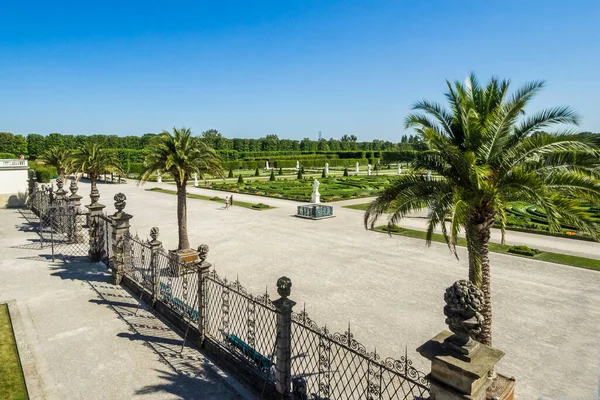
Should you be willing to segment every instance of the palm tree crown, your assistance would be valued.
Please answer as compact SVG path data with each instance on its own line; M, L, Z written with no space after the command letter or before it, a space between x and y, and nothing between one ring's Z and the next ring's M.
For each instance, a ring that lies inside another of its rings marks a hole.
M190 128L173 129L173 134L164 131L154 139L149 148L149 153L146 157L144 165L144 172L140 180L143 184L153 174L159 171L171 173L177 186L178 196L178 213L179 241L178 250L182 251L190 249L187 230L186 188L188 180L196 172L202 179L206 173L215 176L223 177L223 170L220 158L213 149L200 139L192 136Z
M45 164L49 165L54 166L57 170L58 175L62 178L64 178L64 175L69 172L69 168L71 161L71 152L67 149L63 147L57 146L53 146L47 149L43 155L42 160Z
M96 186L97 179L106 172L120 171L119 163L115 155L107 151L95 143L87 143L73 153L72 166L78 173L87 173L91 181L92 187Z
M464 228L468 245L469 263L469 279L483 289L485 300L483 313L486 320L479 340L491 346L491 296L488 245L492 225L498 220L504 238L507 220L506 207L508 201L523 200L534 204L546 213L550 230L557 231L563 222L576 227L596 239L600 238L600 228L580 206L580 201L600 202L600 191L597 148L587 135L564 131L550 134L542 131L555 124L578 124L578 116L569 107L556 107L525 116L525 109L529 102L544 86L544 82L532 82L509 95L510 81L493 78L483 87L474 75L470 75L465 82L447 82L449 110L437 103L426 101L417 102L412 109L420 111L406 117L406 127L414 127L430 148L418 156L414 163L415 171L431 170L438 175L439 179L429 180L416 173L399 176L366 210L364 220L366 227L372 227L381 215L392 210L387 224L393 225L410 212L428 207L430 211L427 233L428 244L435 229L440 228L449 246L456 255L455 242L460 230ZM451 221L448 227L444 222L449 215Z

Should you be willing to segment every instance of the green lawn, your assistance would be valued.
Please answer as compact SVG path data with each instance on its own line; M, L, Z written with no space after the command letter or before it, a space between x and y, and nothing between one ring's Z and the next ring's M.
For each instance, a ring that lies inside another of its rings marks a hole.
M489 250L493 252L505 254L513 256L529 258L577 267L587 269L600 271L600 260L557 253L541 251L537 255L532 257L519 255L508 252L509 246L503 246L500 244L489 242ZM391 229L391 234L393 234L421 239L426 239L426 232L396 226ZM432 239L435 242L445 243L443 235L434 233ZM462 238L457 238L457 246L466 247L466 239ZM388 231L387 226L379 226L374 228L375 231L387 233Z
M262 203L251 203L239 201L234 198L234 207L242 207L251 209L256 210L266 210L276 208ZM217 196L213 197L205 196L191 193L187 193L188 198L218 202L224 205L224 199ZM178 193L174 190L171 190L154 187L156 188L146 189L146 191L160 192L162 193L175 195Z
M12 328L8 307L6 304L0 304L0 399L9 399L13 400L22 399L28 399L28 396L20 362L17 348Z

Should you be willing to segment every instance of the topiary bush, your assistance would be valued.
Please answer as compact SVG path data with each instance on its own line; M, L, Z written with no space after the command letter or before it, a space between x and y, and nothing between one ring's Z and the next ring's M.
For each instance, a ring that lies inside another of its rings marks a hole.
M532 257L540 253L538 249L532 249L527 246L519 245L521 246L511 246L507 251L510 253Z
M283 175L283 172L281 167L280 166L278 173L278 175Z
M302 180L303 178L303 172L301 168L298 172L297 177L298 180Z
M344 172L343 175L344 177L348 177L349 176L348 169L346 168L344 168Z
M229 169L228 178L232 178L234 177L233 170L231 169Z
M241 174L240 174L238 178L238 179L237 183L239 184L243 184L244 182L244 180Z
M254 204L253 203L252 208L257 209L267 209L271 207L263 203L257 203L259 204Z
M325 169L323 169L322 172L322 176L320 177L325 178L327 177Z
M35 170L35 171L37 182L42 183L49 183L53 177L57 176L57 172L55 167L39 165Z
M270 181L274 181L276 180L274 172L274 170L271 170L270 178L269 179Z
M255 170L254 176L260 176L260 175L259 171L258 166Z

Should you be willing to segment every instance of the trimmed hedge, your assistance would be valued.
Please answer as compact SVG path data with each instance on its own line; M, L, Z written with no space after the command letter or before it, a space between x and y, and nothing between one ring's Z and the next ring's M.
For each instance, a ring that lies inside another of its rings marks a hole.
M0 152L0 159L14 159L19 158L14 155L14 154L6 152Z
M539 252L539 251L535 249L532 249L527 246L511 246L507 251L510 253L532 257L540 253Z
M51 179L58 175L55 167L43 165L36 166L35 171L35 173L37 182L42 183L48 183L52 180Z

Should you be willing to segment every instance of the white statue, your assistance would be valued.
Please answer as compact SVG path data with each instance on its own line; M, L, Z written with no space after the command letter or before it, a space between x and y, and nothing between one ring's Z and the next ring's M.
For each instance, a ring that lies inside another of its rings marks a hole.
M398 163L398 170L397 174L399 175L402 174L402 170L401 165L402 164Z
M428 170L427 175L427 181L431 181L431 170Z
M368 164L367 171L367 175L370 176L371 176L372 172L371 174L371 164Z
M311 202L314 203L320 203L320 195L318 191L320 184L316 178L313 183L313 192L311 198Z
M161 173L160 171L157 171L157 182L160 183L162 182L162 178Z
M269 167L269 161L266 161L266 167L265 167L268 171Z
M296 161L296 169L299 170L300 168L299 161Z
M359 171L359 162L356 162L356 167L355 171L358 175Z
M197 173L194 173L194 187L198 187L198 184Z
M325 173L328 174L329 174L329 164L327 163L325 163Z

